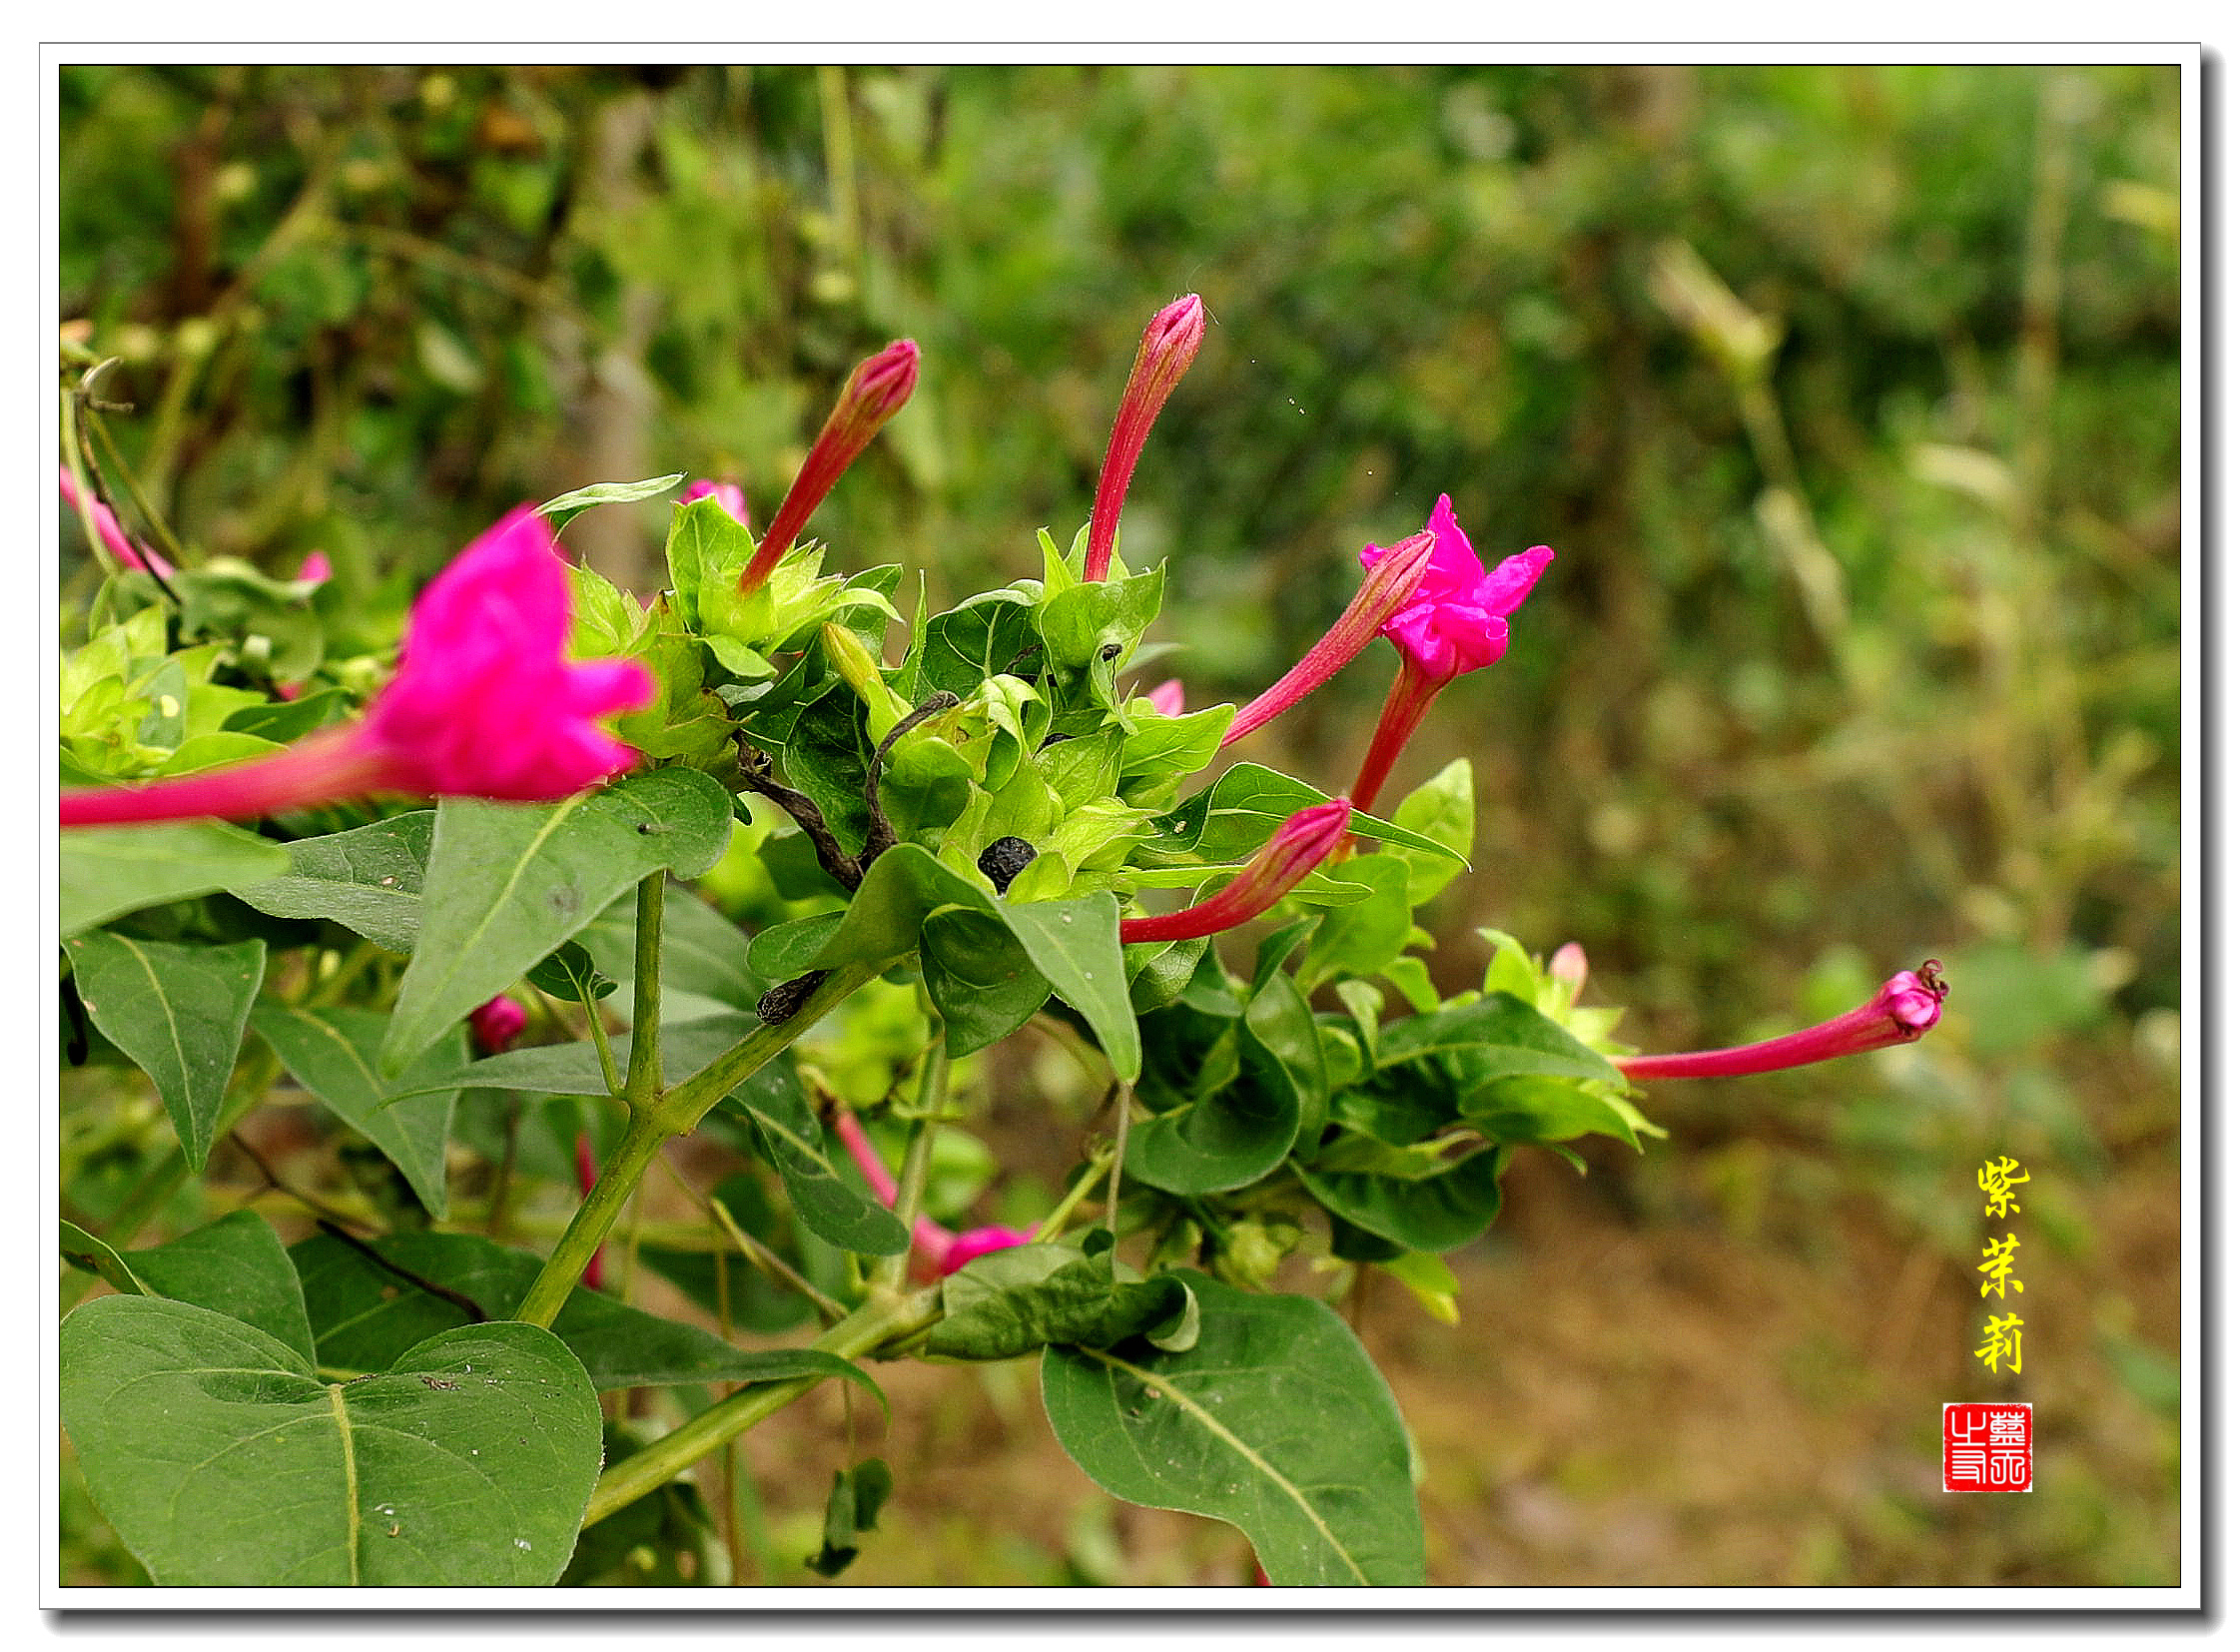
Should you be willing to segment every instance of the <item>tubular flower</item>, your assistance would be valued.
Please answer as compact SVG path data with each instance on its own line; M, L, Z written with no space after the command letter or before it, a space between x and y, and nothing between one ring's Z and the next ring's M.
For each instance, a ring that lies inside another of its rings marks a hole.
M138 545L126 534L113 511L98 499L87 499L85 505L97 532L112 555L127 568L150 571L165 579L177 570L158 552ZM74 510L80 506L81 494L74 475L66 464L59 467L59 485L64 502Z
M1457 676L1496 663L1508 644L1507 616L1519 607L1553 557L1552 549L1541 545L1505 559L1488 573L1454 518L1450 497L1441 494L1426 526L1435 541L1432 557L1411 599L1381 629L1401 652L1401 665L1352 791L1361 808L1371 808L1400 751L1440 690ZM1371 568L1400 549L1370 545L1362 553L1363 566Z
M483 1056L501 1055L511 1048L526 1026L526 1014L522 1006L509 996L499 995L478 1006L467 1018L472 1044Z
M958 1234L922 1215L915 1223L912 1239L914 1272L926 1278L946 1276L982 1254L1033 1241L1032 1232L1000 1226L981 1227ZM838 1111L833 1126L861 1174L883 1204L892 1210L897 1197L897 1184L851 1112Z
M1113 426L1096 491L1083 576L1088 581L1103 581L1109 574L1122 503L1137 461L1158 413L1195 356L1205 327L1204 309L1199 296L1190 293L1157 312L1145 330Z
M1317 689L1378 636L1413 599L1436 551L1436 537L1429 528L1380 552L1351 602L1323 637L1280 679L1240 711L1220 740L1223 748L1264 725Z
M1273 837L1230 882L1209 898L1168 915L1121 919L1119 936L1123 943L1182 940L1211 935L1237 926L1268 910L1332 853L1345 836L1353 805L1343 795L1294 813L1277 830Z
M1834 1020L1792 1034L1748 1046L1679 1054L1614 1058L1614 1064L1631 1080L1746 1076L1797 1067L1914 1041L1937 1023L1948 988L1936 960L1927 960L1915 971L1903 971L1887 980L1869 1002Z
M909 401L918 378L919 352L914 342L906 339L893 343L856 367L773 518L771 526L741 576L738 588L743 594L758 589L792 545L814 510L885 422Z
M751 515L742 489L737 483L716 481L709 479L697 479L689 485L682 496L682 502L689 503L702 497L713 496L725 512L751 531Z
M383 791L521 800L551 800L583 790L628 767L636 753L598 728L594 719L645 704L655 687L643 664L627 660L567 661L562 654L569 628L568 580L545 520L523 504L472 542L420 595L408 623L396 674L375 696L360 721L312 736L274 755L229 768L136 786L69 789L60 797L63 826L88 826L195 817L246 818Z

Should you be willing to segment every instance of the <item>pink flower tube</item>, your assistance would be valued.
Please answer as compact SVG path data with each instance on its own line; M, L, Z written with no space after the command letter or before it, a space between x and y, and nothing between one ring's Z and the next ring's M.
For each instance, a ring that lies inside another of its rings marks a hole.
M1542 545L1505 559L1488 573L1455 520L1449 496L1441 494L1426 525L1435 540L1432 556L1411 598L1381 629L1400 651L1401 665L1351 793L1363 810L1371 808L1398 755L1440 690L1461 674L1493 664L1504 655L1508 641L1507 617L1520 606L1554 555ZM1401 548L1370 545L1361 553L1364 567L1372 567Z
M1871 1001L1845 1015L1811 1028L1748 1046L1678 1054L1614 1058L1614 1065L1631 1080L1748 1076L1803 1066L1917 1040L1937 1023L1948 988L1936 960L1927 960L1915 971L1902 971L1884 983Z
M1225 732L1220 743L1223 748L1266 724L1322 685L1372 641L1411 602L1435 552L1436 536L1428 529L1395 544L1372 563L1356 595L1322 638L1278 681L1242 709Z
M947 1276L982 1254L1033 1241L1033 1232L1000 1226L981 1227L956 1234L923 1215L915 1223L912 1239L915 1272L924 1278ZM852 1113L838 1110L833 1126L866 1182L885 1206L894 1208L898 1192L896 1182Z
M1109 574L1122 504L1135 466L1157 414L1193 359L1203 335L1205 321L1202 301L1192 293L1159 310L1146 328L1117 413L1098 482L1085 558L1084 579L1103 581Z
M150 571L167 579L177 570L160 554L137 544L125 532L112 510L98 499L86 500L86 508L104 545L121 564L130 569ZM80 506L81 494L74 475L66 464L59 468L59 487L65 503L74 511Z
M1231 929L1268 910L1335 850L1345 836L1353 805L1343 796L1299 811L1284 822L1269 841L1235 877L1212 896L1172 914L1121 919L1119 938L1124 943L1193 939Z
M792 545L812 513L885 422L903 408L916 388L919 364L919 348L908 339L895 342L859 365L849 379L738 584L742 594L758 589Z
M422 592L408 623L397 671L356 723L318 733L279 753L234 767L136 786L66 789L60 800L63 826L92 826L199 817L247 818L379 792L546 800L572 795L630 766L637 754L596 726L594 719L644 705L656 687L643 664L629 660L567 661L563 652L569 628L568 578L545 520L523 504L472 542Z

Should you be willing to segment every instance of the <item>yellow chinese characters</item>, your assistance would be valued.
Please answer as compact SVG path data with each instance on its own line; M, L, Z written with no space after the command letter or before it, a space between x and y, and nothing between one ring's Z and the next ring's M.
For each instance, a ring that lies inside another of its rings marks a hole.
M2021 1371L2021 1334L2024 1322L2020 1315L2009 1313L1988 1315L1981 1333L1983 1340L1973 1355L1985 1364L1987 1371L1997 1372L2003 1359L2007 1361L2006 1369L2017 1374Z
M2025 1289L2022 1281L2010 1276L2018 1238L2010 1232L2003 1239L1994 1239L1988 1241L1980 1253L1985 1258L1975 1270L1987 1276L1979 1288L1979 1296L1989 1296L1995 1291L2002 1301L2009 1286L2018 1293Z
M1979 1169L1976 1180L1978 1189L1986 1195L1985 1216L2003 1219L2020 1210L2019 1197L2012 1191L2015 1185L2028 1182L2030 1178L2014 1158L2002 1156L1994 1160L1986 1160Z

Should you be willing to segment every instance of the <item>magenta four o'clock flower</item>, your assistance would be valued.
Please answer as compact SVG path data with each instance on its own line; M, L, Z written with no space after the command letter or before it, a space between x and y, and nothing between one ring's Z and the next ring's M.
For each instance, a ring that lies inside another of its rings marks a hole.
M1134 468L1158 413L1195 356L1206 324L1201 299L1190 293L1159 311L1146 328L1118 411L1099 478L1085 558L1084 579L1101 582L1109 575L1122 503Z
M1889 979L1866 1005L1818 1026L1752 1045L1682 1054L1618 1057L1613 1064L1634 1081L1754 1075L1802 1066L1917 1040L1937 1022L1948 991L1936 960L1928 960L1916 971L1902 971Z
M1171 914L1121 919L1119 935L1123 943L1175 941L1207 936L1235 927L1268 910L1332 853L1345 836L1353 805L1343 796L1301 810L1285 820L1268 842L1235 877L1212 896Z
M742 594L758 589L791 546L815 509L888 419L901 410L915 390L919 367L919 348L908 339L893 343L858 366L848 381L738 583ZM743 500L733 514L745 521Z
M1370 809L1399 752L1440 690L1459 675L1493 664L1502 657L1508 643L1507 617L1519 607L1554 554L1542 545L1505 559L1488 573L1455 520L1449 496L1441 494L1426 526L1435 541L1432 555L1411 600L1383 625L1382 632L1401 652L1401 665L1351 793L1359 807ZM1364 568L1399 553L1400 548L1371 545L1361 552Z
M361 720L243 765L133 787L74 788L61 794L62 825L87 826L194 817L248 818L380 791L546 801L585 789L628 767L637 754L596 726L595 719L645 704L655 687L643 664L631 660L566 661L563 652L570 623L567 575L545 519L523 504L472 542L420 595L408 623L396 674L374 697Z

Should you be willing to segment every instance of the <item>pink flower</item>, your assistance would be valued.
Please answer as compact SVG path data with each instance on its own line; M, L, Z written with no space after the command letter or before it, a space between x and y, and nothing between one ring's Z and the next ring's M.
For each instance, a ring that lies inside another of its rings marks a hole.
M1000 1226L980 1227L958 1235L923 1215L915 1222L912 1243L916 1273L921 1277L944 1277L984 1253L1034 1241L1033 1232ZM874 1193L891 1211L899 1194L896 1183L852 1112L838 1111L833 1128Z
M1787 1069L1917 1040L1938 1021L1948 986L1941 980L1939 962L1929 959L1915 971L1903 971L1887 980L1867 1004L1824 1024L1749 1046L1679 1054L1614 1058L1614 1064L1631 1080L1745 1076Z
M1318 688L1369 644L1413 598L1437 547L1434 534L1426 529L1378 553L1354 598L1327 632L1282 678L1241 710L1225 732L1220 743L1224 747L1259 728Z
M1351 792L1363 810L1371 809L1398 755L1439 691L1456 677L1500 660L1508 644L1507 616L1518 608L1554 555L1547 546L1538 546L1504 560L1489 574L1454 519L1449 496L1441 494L1426 526L1435 542L1431 560L1408 603L1383 625L1382 632L1401 652L1401 665ZM1361 554L1368 569L1401 549L1370 544Z
M1442 681L1493 664L1501 658L1509 641L1506 617L1518 608L1554 555L1548 546L1537 546L1504 560L1489 574L1455 520L1449 495L1441 494L1426 525L1435 540L1432 555L1411 599L1381 629L1421 671ZM1366 569L1402 548L1370 545L1360 555Z
M422 592L409 620L397 671L357 723L313 735L284 751L234 767L131 787L79 788L61 794L62 825L97 825L193 817L247 818L381 791L539 801L572 795L628 767L636 753L598 728L594 719L645 704L656 688L644 665L627 659L569 663L563 653L569 626L568 581L545 520L523 504L476 539Z
M587 1199L598 1181L598 1171L589 1132L579 1132L574 1147L574 1164L579 1192ZM594 1250L581 1275L581 1282L586 1289L597 1290L603 1286L603 1244Z
M103 543L113 556L126 568L153 572L167 579L177 570L156 551L139 546L125 533L112 510L98 499L88 499L86 508ZM65 503L74 510L79 507L81 496L75 477L67 464L59 468L59 487Z
M1101 582L1108 576L1123 499L1153 421L1197 352L1205 324L1202 301L1192 293L1159 310L1146 328L1119 408L1098 482L1085 560L1084 579Z
M1269 909L1326 859L1345 837L1353 805L1342 796L1299 811L1282 823L1270 840L1234 878L1211 897L1169 915L1121 919L1119 936L1123 943L1182 940L1211 935L1237 926Z
M1550 960L1547 972L1550 979L1558 984L1565 992L1567 1005L1576 1005L1588 975L1588 961L1583 948L1578 942L1567 942L1560 947Z
M901 410L913 393L918 378L919 352L914 342L901 339L859 365L847 383L739 582L741 593L757 590L791 546L813 511L885 422Z
M700 479L692 482L682 496L683 502L690 503L702 497L713 496L725 512L751 531L751 516L742 488L735 483Z
M511 996L499 995L478 1006L467 1018L472 1041L476 1049L485 1056L494 1056L509 1050L526 1026L526 1012Z
M1185 707L1184 687L1178 679L1169 678L1149 690L1146 697L1155 712L1164 717L1177 717L1183 714Z
M316 550L306 556L296 577L299 583L323 584L333 577L333 567L330 559L324 551Z

